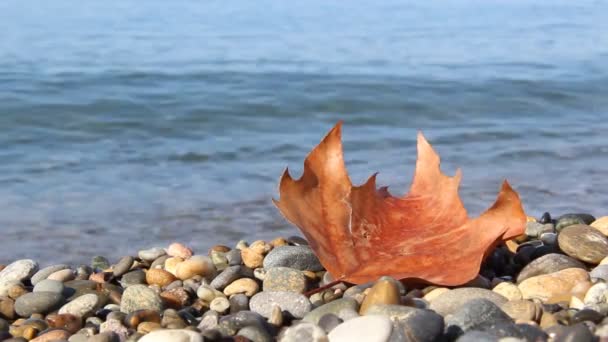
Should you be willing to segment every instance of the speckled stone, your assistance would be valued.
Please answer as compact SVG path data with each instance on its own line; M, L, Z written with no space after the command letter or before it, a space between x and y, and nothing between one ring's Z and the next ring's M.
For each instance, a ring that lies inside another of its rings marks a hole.
M500 306L501 310L502 310L514 320L527 321L537 321L542 314L542 310L539 305L529 300L512 300L505 303Z
M431 301L429 308L443 316L453 313L470 300L479 298L486 299L497 305L500 305L507 301L506 297L486 289L476 288L457 288L441 294Z
M392 324L390 320L384 316L374 315L372 316L365 316L354 318L339 325L332 330L328 335L329 340L332 342L348 342L355 341L380 342L386 342L390 336L392 331Z
M311 311L311 303L307 297L299 293L282 291L262 291L252 297L249 303L250 309L255 312L266 318L270 318L271 317L274 306L279 306L284 313L298 319L302 318Z
M273 267L268 269L264 277L263 286L263 291L284 291L302 293L306 290L307 282L306 278L300 270L286 267Z
M482 298L478 298L469 301L452 314L445 319L446 329L449 336L459 335L464 332L475 329L484 324L495 324L502 321L509 323L513 323L513 320L494 303Z
M584 270L579 268L570 268L549 274L541 275L529 278L525 280L518 285L524 299L531 299L536 298L546 302L549 298L563 294L569 294L574 286L578 284L579 282L588 281L589 277L588 273Z
M17 281L21 282L29 278L38 271L38 263L33 260L29 259L22 259L13 262L6 266L0 273L0 282Z
M122 300L120 306L121 311L128 314L134 311L146 309L158 311L162 311L162 302L159 295L156 292L144 285L132 285L125 290L122 296Z
M263 264L264 268L269 269L269 268L283 266L301 270L322 271L323 267L318 259L315 255L310 247L306 246L279 246L269 252L264 259Z
M590 274L590 278L595 279L601 279L605 281L608 281L608 265L599 265L594 268L589 274Z
M78 297L61 307L58 313L61 314L70 314L79 317L86 317L92 314L100 305L100 300L98 295L94 294L85 294Z
M593 285L589 288L584 297L584 302L586 305L601 304L608 302L608 283L601 282Z
M596 265L600 263L602 259L608 256L608 238L594 228L586 225L577 224L575 225L568 226L562 230L558 237L558 241L560 249L570 256L579 260Z
M585 265L580 261L562 254L552 253L540 257L532 261L521 270L517 277L517 282L520 283L526 279L539 275L552 273L569 268L578 268L585 269Z

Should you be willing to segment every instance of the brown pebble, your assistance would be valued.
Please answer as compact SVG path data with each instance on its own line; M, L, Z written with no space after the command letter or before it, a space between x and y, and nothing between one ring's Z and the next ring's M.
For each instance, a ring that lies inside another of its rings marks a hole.
M12 285L8 290L8 295L11 299L15 300L19 297L27 293L28 293L24 285L19 283L19 284Z
M51 328L60 328L64 329L73 334L82 328L82 322L81 318L71 314L50 314L45 318Z
M14 307L14 300L8 297L0 297L0 317L1 317L8 320L12 320L16 318L16 315Z
M192 278L195 276L201 276L205 278L210 278L216 275L217 271L215 266L209 257L201 255L196 255L180 263L176 267L175 274L178 279L184 280Z
M543 312L542 315L540 322L540 326L543 330L558 324L558 321L556 317L552 314L548 312Z
M112 277L113 273L109 272L100 272L98 273L94 273L89 276L89 280L93 281L100 284L104 283L110 279Z
M30 342L49 342L59 340L67 340L72 334L69 332L65 330L61 329L53 329L44 332L37 337L31 340Z
M182 287L178 287L173 289L164 291L159 294L161 298L166 307L177 309L181 309L183 307L187 305L190 300L188 292Z
M375 283L373 287L369 289L369 291L366 296L361 305L359 312L361 315L365 315L368 309L372 306L378 304L400 304L400 298L399 289L394 281L388 280L380 280Z
M169 272L175 275L176 275L176 270L178 265L184 261L184 259L180 257L168 257L164 262L164 269Z
M244 248L242 249L241 250L241 256L243 260L243 263L248 267L253 269L256 268L262 267L263 263L264 257L263 255L249 248Z
M209 249L208 254L210 256L212 251L223 253L229 252L231 249L230 247L223 245L214 245Z
M146 334L152 331L157 330L162 328L160 323L158 322L141 322L137 327L137 332L141 333L142 334Z
M269 244L262 240L256 240L248 247L252 250L257 253L262 255L266 255L273 247Z
M160 313L156 311L144 309L145 310L137 310L131 313L126 316L125 321L126 325L131 328L135 328L139 326L142 322L146 322L161 323L161 318Z
M157 285L163 287L171 283L176 280L176 277L168 271L161 269L151 269L146 272L146 282L151 285Z
M24 324L24 325L17 326L13 325L9 328L9 333L15 337L22 337L29 341L30 340L32 339L38 334L39 330L38 330L34 327L33 326Z
M282 237L278 237L271 241L270 244L271 246L276 247L288 245L288 241L284 238Z
M0 265L0 271L2 271L6 266L7 265L1 264Z
M230 284L225 288L223 292L226 296L230 296L236 294L242 293L249 297L253 296L253 295L259 291L259 287L258 283L254 280L249 278L241 278L236 280Z

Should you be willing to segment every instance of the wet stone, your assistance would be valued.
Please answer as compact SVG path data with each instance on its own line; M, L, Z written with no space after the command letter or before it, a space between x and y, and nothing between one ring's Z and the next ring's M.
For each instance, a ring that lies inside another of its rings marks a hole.
M283 266L301 270L322 271L323 267L318 259L315 255L310 247L302 245L303 246L279 246L270 251L264 259L263 264L264 268L269 269L269 268Z
M602 259L608 255L608 239L600 232L594 228L585 225L578 224L565 227L559 235L558 239L559 247L568 255L581 261L593 264L599 264Z

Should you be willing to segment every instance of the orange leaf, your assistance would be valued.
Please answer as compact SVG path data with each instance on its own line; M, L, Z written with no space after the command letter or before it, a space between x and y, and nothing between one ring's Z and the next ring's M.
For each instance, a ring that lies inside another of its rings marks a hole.
M461 176L459 169L454 177L445 176L440 170L440 158L420 132L418 136L418 156L414 178L409 193L401 198L391 196L386 187L376 189L375 174L363 185L353 187L345 167L341 139L341 122L339 122L305 159L303 173L300 179L294 181L286 168L279 185L280 200L274 202L286 219L298 226L325 268L337 279L353 283L362 283L374 280L383 275L450 286L463 284L477 276L483 257L501 240L505 240L523 233L526 219L518 194L504 181L496 202L477 219L469 219L457 192Z

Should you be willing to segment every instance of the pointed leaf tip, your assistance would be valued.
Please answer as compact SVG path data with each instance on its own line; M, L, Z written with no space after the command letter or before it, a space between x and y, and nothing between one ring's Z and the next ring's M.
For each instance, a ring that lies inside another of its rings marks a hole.
M340 120L306 158L303 178L288 183L289 174L286 168L281 181L285 183L280 201L273 200L285 218L297 225L309 241L311 247L328 272L349 282L362 283L375 280L382 275L388 275L400 279L416 279L439 285L459 285L465 283L478 274L481 261L496 241L506 238L521 231L525 217L519 198L508 182L504 181L496 202L483 216L472 220L468 218L457 191L462 172L459 168L453 177L448 177L441 172L439 165L439 156L420 131L417 137L418 158L410 193L402 198L392 197L384 186L376 190L376 172L362 186L353 186L345 169L342 149Z

